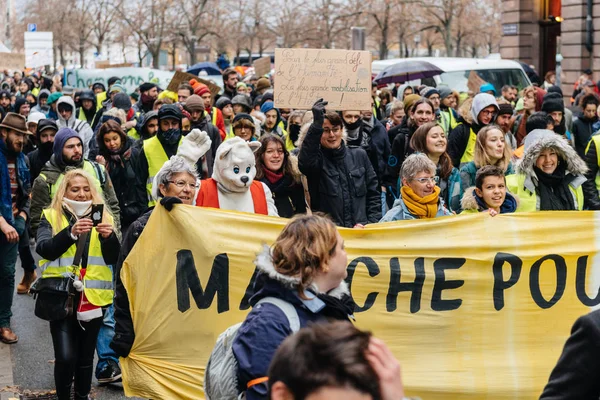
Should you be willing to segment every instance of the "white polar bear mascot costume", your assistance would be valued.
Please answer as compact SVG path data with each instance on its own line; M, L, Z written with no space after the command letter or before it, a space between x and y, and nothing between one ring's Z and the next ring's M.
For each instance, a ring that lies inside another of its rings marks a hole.
M270 190L264 183L254 180L256 173L254 152L262 145L258 142L247 142L237 136L222 143L218 148L216 152L212 178L202 180L196 201L196 206L209 207L274 216L279 216Z

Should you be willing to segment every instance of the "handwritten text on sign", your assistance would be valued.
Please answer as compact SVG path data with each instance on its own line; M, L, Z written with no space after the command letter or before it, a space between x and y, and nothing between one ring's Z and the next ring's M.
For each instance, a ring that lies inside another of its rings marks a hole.
M341 110L371 110L371 53L366 51L313 49L275 49L275 72L274 87L275 107L282 108L310 109L317 99L322 98L329 102L328 109Z

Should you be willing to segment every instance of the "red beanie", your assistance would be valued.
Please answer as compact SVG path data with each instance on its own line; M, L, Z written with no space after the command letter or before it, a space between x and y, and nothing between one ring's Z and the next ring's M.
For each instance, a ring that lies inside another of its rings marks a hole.
M190 83L194 90L194 94L201 96L206 93L210 93L210 91L206 85L195 80L196 79L191 79L189 83Z

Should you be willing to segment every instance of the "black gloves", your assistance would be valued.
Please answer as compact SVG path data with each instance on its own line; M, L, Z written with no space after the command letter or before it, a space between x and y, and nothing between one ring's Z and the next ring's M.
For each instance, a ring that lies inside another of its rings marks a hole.
M182 204L182 200L177 197L165 197L160 200L160 204L168 211L172 210L174 204Z
M314 123L319 126L322 127L324 120L325 107L328 103L327 101L323 101L323 97L322 99L317 100L312 107L312 111Z

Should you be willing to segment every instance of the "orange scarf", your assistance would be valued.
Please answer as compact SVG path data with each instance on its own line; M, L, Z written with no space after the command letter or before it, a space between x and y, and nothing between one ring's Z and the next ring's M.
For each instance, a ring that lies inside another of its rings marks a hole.
M420 197L408 186L402 186L401 190L402 200L411 214L415 215L419 218L435 218L437 214L438 208L439 196L441 189L436 185L433 193L425 197Z

